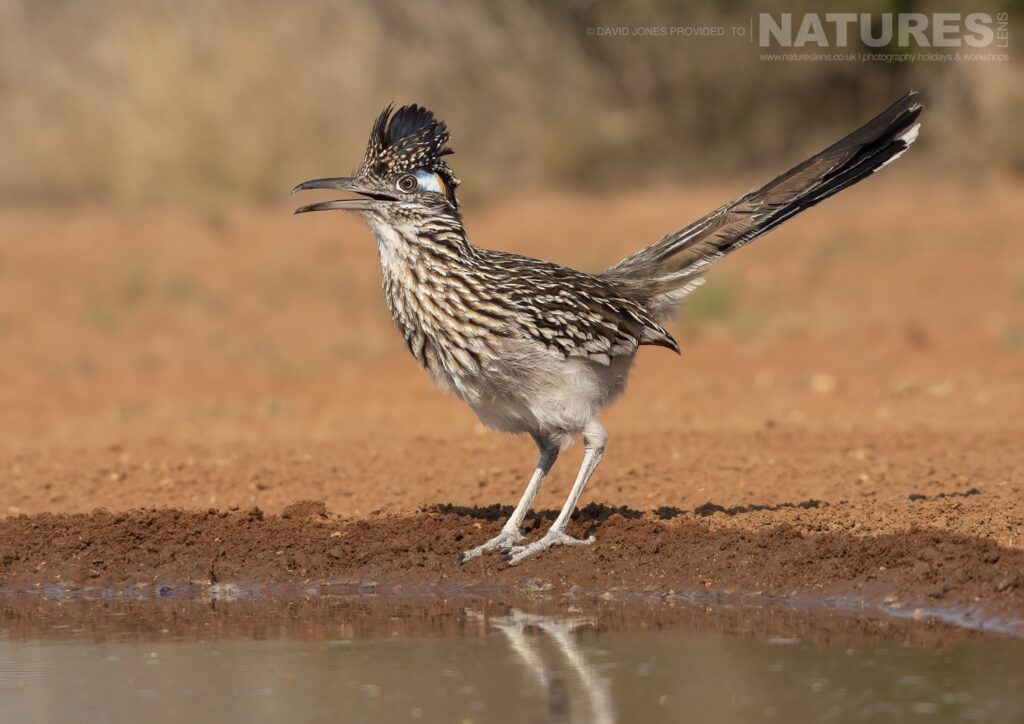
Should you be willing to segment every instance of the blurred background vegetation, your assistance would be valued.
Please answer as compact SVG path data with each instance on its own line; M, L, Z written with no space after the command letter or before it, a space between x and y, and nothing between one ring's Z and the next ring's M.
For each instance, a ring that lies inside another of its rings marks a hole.
M0 205L71 202L129 208L162 204L212 208L224 203L262 203L282 197L293 183L307 177L348 172L358 163L373 117L387 101L418 102L435 109L454 130L455 166L468 194L484 198L537 187L622 188L665 181L695 182L774 169L826 144L912 87L922 90L930 109L920 162L951 173L1024 172L1024 76L1013 46L1021 31L1024 3L867 0L778 5L755 0L700 2L581 0L562 2L340 2L336 0L182 0L0 0L0 129L4 147L0 175ZM612 26L747 25L758 12L846 11L873 12L1009 12L1012 62L886 64L763 62L747 38L603 37L586 29Z

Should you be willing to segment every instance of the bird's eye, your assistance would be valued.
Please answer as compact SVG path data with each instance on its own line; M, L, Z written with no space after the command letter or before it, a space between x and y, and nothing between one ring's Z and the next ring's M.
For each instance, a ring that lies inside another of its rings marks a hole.
M416 177L410 174L401 177L397 183L398 189L405 193L412 193L418 188L419 183Z

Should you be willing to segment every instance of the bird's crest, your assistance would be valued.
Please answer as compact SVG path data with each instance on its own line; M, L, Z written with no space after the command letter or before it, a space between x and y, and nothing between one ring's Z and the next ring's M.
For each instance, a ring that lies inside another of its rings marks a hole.
M454 153L448 145L450 134L444 122L437 119L431 111L415 104L404 106L393 112L393 104L389 104L380 114L374 124L360 174L381 177L424 169L441 175L448 187L452 201L457 204L453 190L460 183L442 157Z

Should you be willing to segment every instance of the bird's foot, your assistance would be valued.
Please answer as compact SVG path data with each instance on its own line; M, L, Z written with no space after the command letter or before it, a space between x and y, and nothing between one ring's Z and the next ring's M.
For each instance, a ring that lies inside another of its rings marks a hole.
M578 539L561 532L555 532L549 531L540 539L526 546L513 546L509 552L502 557L503 561L507 562L510 566L514 566L531 557L550 548L562 545L576 546L593 544L596 539L592 536L582 539Z
M498 535L486 542L470 550L464 552L459 555L456 560L456 564L460 565L474 558L481 556L483 553L494 550L507 551L511 549L525 537L517 529L509 530L503 530Z

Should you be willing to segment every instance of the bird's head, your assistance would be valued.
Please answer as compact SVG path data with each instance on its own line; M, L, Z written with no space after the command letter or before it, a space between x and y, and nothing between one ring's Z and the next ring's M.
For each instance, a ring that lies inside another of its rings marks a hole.
M444 122L437 119L429 110L414 104L394 110L392 105L387 106L378 117L373 127L363 162L356 174L350 177L313 179L297 185L292 192L315 189L335 189L358 194L357 198L312 203L298 208L295 213L335 209L358 211L389 224L395 224L442 216L459 218L459 206L455 190L459 182L443 159L454 151L448 146L450 135Z

